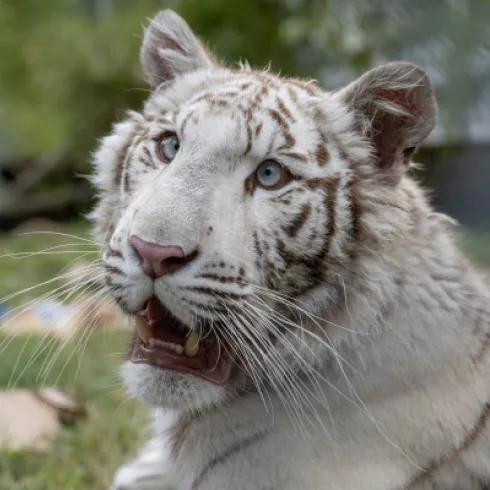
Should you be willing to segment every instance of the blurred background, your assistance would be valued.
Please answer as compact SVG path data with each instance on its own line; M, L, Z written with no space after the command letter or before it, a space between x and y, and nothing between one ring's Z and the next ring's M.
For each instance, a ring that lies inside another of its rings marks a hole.
M490 265L490 0L41 0L0 0L0 313L11 326L29 314L29 326L22 337L0 328L0 389L32 389L41 385L56 385L88 405L88 419L65 431L43 452L8 448L0 452L0 490L107 488L114 469L129 457L145 435L142 409L127 399L117 379L116 367L124 354L127 332L95 328L80 309L95 309L87 294L98 290L91 263L97 260L97 250L82 214L91 208L93 192L84 176L90 172L89 156L97 141L128 108L139 109L148 92L139 68L139 50L143 25L161 8L175 8L222 60L231 64L244 59L257 68L269 66L277 73L317 79L327 90L340 87L374 65L396 59L415 61L427 70L435 86L440 107L439 124L415 159L424 164L418 176L430 190L435 206L458 220L464 229L462 245L481 267ZM74 341L59 338L50 329L56 322L73 320L72 304L79 304L77 324L90 323ZM100 306L100 324L113 319L109 304Z

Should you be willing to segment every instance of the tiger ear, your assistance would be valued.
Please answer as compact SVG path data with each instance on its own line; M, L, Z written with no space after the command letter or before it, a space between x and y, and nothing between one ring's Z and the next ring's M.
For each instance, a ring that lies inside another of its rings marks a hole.
M354 110L356 121L360 122L361 130L372 142L376 164L381 170L388 171L395 170L395 174L400 176L408 165L409 160L416 147L429 135L435 124L437 108L433 89L425 70L415 65L404 62L393 62L374 68L337 93L344 102Z
M144 38L140 54L141 64L147 81L154 88L165 82L173 80L176 76L198 70L217 67L218 63L206 49L194 34L188 24L177 14L169 9L162 11L153 18L145 31Z

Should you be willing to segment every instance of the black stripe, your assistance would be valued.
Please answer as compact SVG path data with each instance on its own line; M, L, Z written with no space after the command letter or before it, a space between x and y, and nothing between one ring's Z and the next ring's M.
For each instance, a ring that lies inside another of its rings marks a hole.
M429 461L422 472L413 476L403 489L404 490L412 490L425 481L433 476L435 472L445 465L449 463L457 457L463 452L471 447L485 427L487 422L490 417L490 403L484 404L484 406L473 428L459 446L455 448L450 452L448 451L442 458Z
M192 485L191 490L198 490L199 486L204 482L211 472L217 466L224 463L228 459L263 439L269 434L269 430L264 430L250 437L235 444L222 453L212 459L206 464L197 477Z

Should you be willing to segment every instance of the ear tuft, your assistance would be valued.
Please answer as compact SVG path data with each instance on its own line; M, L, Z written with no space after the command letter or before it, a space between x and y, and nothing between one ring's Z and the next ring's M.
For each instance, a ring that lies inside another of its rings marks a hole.
M422 68L407 62L393 62L374 68L339 92L340 98L354 110L356 119L360 121L364 135L371 139L375 152L376 161L379 167L386 170L393 167L406 166L413 151L431 132L435 124L437 109L433 89L428 76Z
M176 76L194 71L216 67L218 63L200 42L186 22L178 14L168 9L162 11L152 19L145 33L140 56L142 67L148 82L154 88L165 82L173 80Z

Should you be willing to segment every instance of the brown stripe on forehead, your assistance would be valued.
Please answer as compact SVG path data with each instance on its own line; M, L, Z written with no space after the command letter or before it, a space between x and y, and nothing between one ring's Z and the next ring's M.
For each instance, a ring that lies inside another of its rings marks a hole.
M276 97L276 102L279 110L289 121L294 122L296 121L295 117L292 114L281 99L282 98Z
M244 152L244 156L246 156L250 151L252 147L252 130L250 124L246 124L247 144Z
M239 95L239 91L230 91L219 93L207 92L201 95L192 101L192 106L201 102L206 102L211 108L222 107L226 107L230 106L232 102L234 102Z
M307 221L311 213L312 208L311 203L308 202L303 205L301 210L295 218L289 225L284 228L284 231L291 237L295 237L301 228Z
M247 107L245 110L240 104L239 108L243 111L244 111L245 117L245 122L247 138L247 143L246 148L244 152L244 156L246 156L250 151L252 147L252 139L253 137L251 123L253 115L252 111L250 107Z
M260 90L256 93L255 97L252 101L251 103L253 107L256 107L264 98L264 97L268 95L269 91L269 89L266 84L262 84Z
M289 125L286 120L277 110L273 109L268 109L269 114L274 121L278 124L281 130L283 136L286 142L278 149L281 150L290 148L295 145L296 141L293 135L290 131Z
M283 116L275 109L268 109L269 114L283 130L289 131L289 126L287 122Z
M300 162L304 163L308 162L308 158L307 155L297 152L289 152L285 151L287 152L280 152L279 155L288 158L294 159L299 161Z

